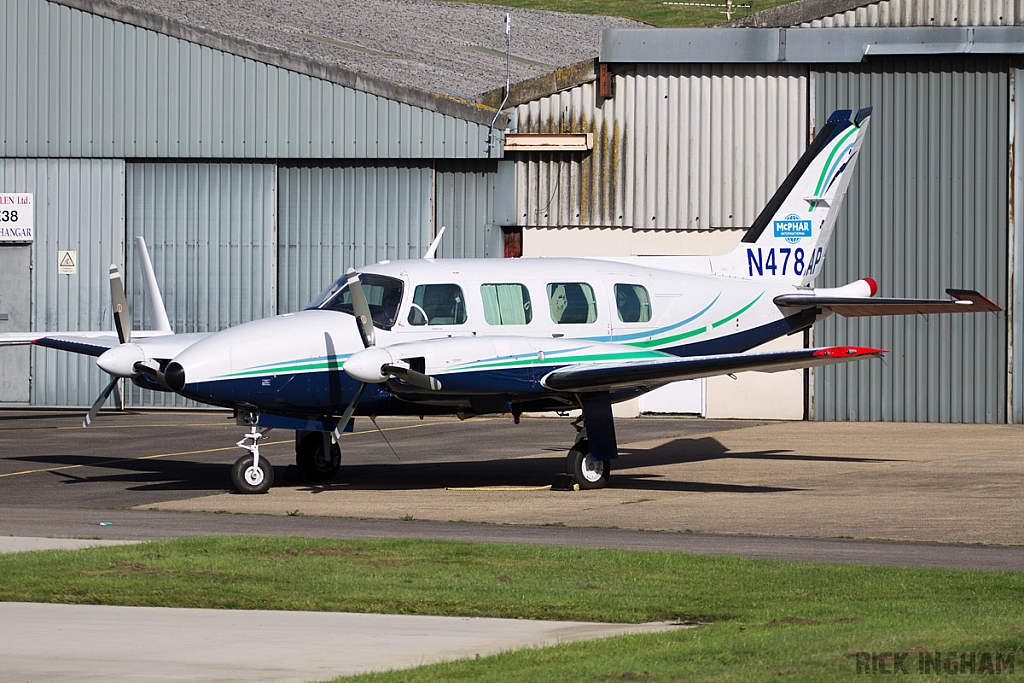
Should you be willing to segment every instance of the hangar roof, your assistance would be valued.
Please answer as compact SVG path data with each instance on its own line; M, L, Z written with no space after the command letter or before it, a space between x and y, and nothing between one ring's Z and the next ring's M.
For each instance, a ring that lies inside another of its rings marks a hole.
M531 79L561 67L597 56L599 31L604 28L639 28L646 25L622 18L517 9L487 5L433 0L198 0L49 0L67 6L337 82L403 100L401 87L471 100L488 91L504 86L506 73L506 42L503 26L505 12L512 14L512 82ZM387 85L399 86L399 92L388 92Z

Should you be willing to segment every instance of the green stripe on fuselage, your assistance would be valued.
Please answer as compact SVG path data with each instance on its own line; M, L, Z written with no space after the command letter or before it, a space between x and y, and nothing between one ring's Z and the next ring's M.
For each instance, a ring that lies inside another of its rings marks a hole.
M660 347L709 332L707 324L703 326L672 336L634 343L630 345L642 348ZM765 294L762 292L750 302L735 312L727 316L716 322L712 323L711 328L716 328L736 318L752 307Z

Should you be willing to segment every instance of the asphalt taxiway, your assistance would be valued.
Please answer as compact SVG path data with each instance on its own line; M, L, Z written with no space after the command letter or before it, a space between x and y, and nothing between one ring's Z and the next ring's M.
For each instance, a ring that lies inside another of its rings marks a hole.
M275 465L278 485L266 495L248 496L232 493L227 473L241 451L233 445L243 431L224 412L105 413L85 431L78 413L57 411L0 411L0 535L139 540L203 534L278 534L333 537L401 536L619 547L787 559L1024 570L1024 463L1022 426L721 421L686 418L618 419L617 426L621 446L608 489L581 492L552 490L575 432L566 419L526 418L517 426L509 418L453 419L378 419L387 441L363 418L343 440L343 466L335 481L315 484L294 480L292 432L271 432L262 451Z
M81 414L56 411L0 412L0 536L7 547L68 543L61 539L140 540L214 534L277 535L336 538L400 537L621 548L811 561L1024 571L1024 512L1019 504L1024 480L1023 427L1006 425L916 425L718 421L683 418L641 418L616 421L622 451L608 489L581 492L552 489L574 434L567 420L486 418L472 421L380 419L388 444L365 419L343 441L343 467L334 482L310 483L296 480L291 432L269 434L263 454L275 464L278 485L264 496L231 493L228 474L242 430L222 412L105 414L88 430L80 429ZM0 669L0 680L94 680L93 674L154 681L176 676L199 680L306 680L377 668L617 632L618 626L532 624L534 631L512 636L497 623L489 645L478 638L486 629L457 620L371 626L356 620L352 628L383 644L393 636L404 660L367 645L352 649L313 638L276 640L263 655L245 651L260 633L346 633L346 615L158 612L117 608L0 604L0 623L17 624L30 641L9 638L0 659L18 666ZM135 652L134 632L173 645L205 632L204 646ZM429 639L448 623L447 650ZM285 661L313 663L314 669L281 665Z

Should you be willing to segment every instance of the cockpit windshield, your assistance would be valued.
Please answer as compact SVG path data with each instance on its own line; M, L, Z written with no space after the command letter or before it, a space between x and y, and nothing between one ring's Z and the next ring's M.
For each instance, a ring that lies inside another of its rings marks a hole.
M373 323L377 327L390 330L395 323L402 298L404 286L402 280L370 273L362 273L360 279L370 310ZM306 309L331 310L354 314L351 296L347 283L348 275L341 277L321 293Z

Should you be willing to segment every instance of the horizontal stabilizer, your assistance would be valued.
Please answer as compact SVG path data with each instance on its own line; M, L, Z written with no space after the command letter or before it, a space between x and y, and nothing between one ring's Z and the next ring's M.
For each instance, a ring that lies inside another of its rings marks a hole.
M745 371L773 372L842 363L870 357L877 357L886 352L879 349L848 346L838 346L775 352L728 354L682 358L644 360L571 366L552 372L541 381L542 385L555 391L590 391L602 389L618 389L643 386L658 386L675 381L722 375Z
M924 299L819 296L808 294L786 294L775 297L774 302L780 307L807 308L815 307L830 310L845 317L855 317L949 313L997 312L1003 309L980 293L970 290L946 289L952 299Z

